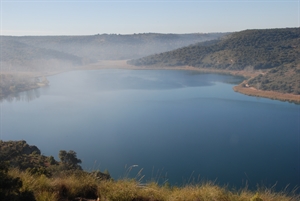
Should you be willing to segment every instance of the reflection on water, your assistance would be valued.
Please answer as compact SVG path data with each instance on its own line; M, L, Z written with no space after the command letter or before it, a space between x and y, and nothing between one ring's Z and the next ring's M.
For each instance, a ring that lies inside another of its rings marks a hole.
M123 71L113 69L109 71L101 71L77 72L75 71L67 73L70 75L62 74L48 78L55 87L66 90L73 90L67 87L77 88L80 91L87 91L91 90L102 91L125 90L162 90L192 87L210 86L217 82L221 82L231 84L238 84L242 82L244 78L237 76L230 76L214 74L210 74L194 71L176 71L162 70L159 72L152 70L151 75L138 72L134 74L127 70ZM0 102L7 101L7 102L22 101L28 102L39 98L44 92L48 90L49 86L44 86L44 87L21 92L10 94L4 98L0 98ZM66 78L61 83L60 77L66 77ZM199 75L205 75L200 80ZM187 75L190 79L185 79ZM111 77L113 75L113 80Z
M11 94L1 99L0 98L0 102L4 102L5 101L9 102L20 101L24 101L28 102L36 99L40 97L40 93L39 89L33 89L31 90L30 90L22 92Z
M139 165L131 170L133 178L143 167L144 179L162 182L167 179L172 184L182 184L199 179L215 180L222 185L228 184L238 188L247 186L255 188L257 184L272 186L277 182L277 189L283 189L289 183L291 188L300 185L299 164L299 105L266 99L247 96L234 92L230 83L241 82L240 78L226 75L202 74L185 71L160 71L103 70L99 71L74 71L49 77L50 87L42 88L21 94L11 102L3 101L1 105L2 115L0 137L4 140L16 140L25 139L28 143L38 146L45 155L57 157L59 150L75 150L82 161L82 165L87 171L96 168L101 170L108 169L115 180L127 174L125 166Z

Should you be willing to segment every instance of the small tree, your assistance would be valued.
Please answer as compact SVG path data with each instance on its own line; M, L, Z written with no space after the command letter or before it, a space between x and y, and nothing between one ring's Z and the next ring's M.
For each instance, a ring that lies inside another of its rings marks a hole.
M49 160L50 165L55 165L56 163L56 162L53 156L51 156L50 155Z
M75 169L82 169L80 165L77 164L83 163L82 162L81 160L77 158L77 153L75 151L71 150L68 152L64 151L66 150L61 150L59 153L59 158L62 164L66 165L70 168Z

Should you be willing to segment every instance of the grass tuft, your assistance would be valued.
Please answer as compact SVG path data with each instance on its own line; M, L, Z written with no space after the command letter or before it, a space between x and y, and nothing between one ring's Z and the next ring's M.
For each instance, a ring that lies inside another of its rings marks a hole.
M28 172L15 169L9 170L9 174L14 177L20 177L23 183L21 191L29 191L33 192L34 196L37 201L49 201L74 200L82 198L94 200L98 198L102 201L186 201L296 201L300 200L300 195L293 192L285 192L287 191L276 192L271 188L258 188L256 192L251 191L246 188L238 190L234 190L219 186L212 182L206 182L199 184L192 184L181 187L166 185L161 186L156 182L141 184L137 178L133 179L126 178L115 181L111 180L100 180L91 175L84 172L81 174L63 174L58 177L54 177L50 178L43 175L33 175Z

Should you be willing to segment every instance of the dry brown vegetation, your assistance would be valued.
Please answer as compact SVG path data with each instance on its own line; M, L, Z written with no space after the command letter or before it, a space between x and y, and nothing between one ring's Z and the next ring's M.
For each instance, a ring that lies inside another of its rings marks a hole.
M20 177L23 183L22 189L32 191L37 201L44 201L91 200L120 201L193 201L275 201L296 201L300 199L299 195L294 193L282 192L275 192L271 189L259 188L255 191L251 191L246 188L238 190L234 190L219 186L211 182L194 185L188 185L181 187L165 185L161 186L154 182L141 185L137 180L125 178L117 181L109 180L98 180L90 175L86 174L78 175L69 175L52 178L48 178L43 175L32 175L27 172L22 172L16 169L13 169L8 172L12 177Z

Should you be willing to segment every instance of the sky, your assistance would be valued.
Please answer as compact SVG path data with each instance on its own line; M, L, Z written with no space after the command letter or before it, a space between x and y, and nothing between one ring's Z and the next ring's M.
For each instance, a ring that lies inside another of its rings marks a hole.
M220 0L216 1L212 0L188 0L184 1L174 0L117 0L109 0L104 1L100 0L88 0L82 1L70 0L0 0L1 18L0 35L11 35L15 36L34 35L92 35L105 33L110 34L161 33L197 33L228 32L241 31L247 29L283 28L288 27L299 27L300 17L300 0L284 0L280 1L272 0Z

